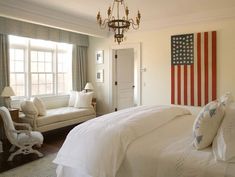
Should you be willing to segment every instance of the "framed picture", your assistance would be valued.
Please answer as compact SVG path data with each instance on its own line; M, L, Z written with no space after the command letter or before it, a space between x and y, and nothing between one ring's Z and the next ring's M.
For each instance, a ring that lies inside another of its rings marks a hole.
M103 59L104 51L102 50L98 51L96 53L96 63L99 64L103 64L104 62L104 57Z
M96 73L96 82L103 82L104 80L104 71L102 68L101 70L97 70Z

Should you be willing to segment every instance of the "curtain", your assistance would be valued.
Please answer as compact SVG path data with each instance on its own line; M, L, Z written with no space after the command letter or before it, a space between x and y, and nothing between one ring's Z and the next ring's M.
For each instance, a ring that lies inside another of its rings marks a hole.
M13 35L38 39L48 40L52 41L59 42L74 44L81 46L88 46L89 41L88 40L88 36L86 35L76 33L63 30L49 27L35 24L21 21L7 18L3 17L0 17L0 33L3 34L9 35Z
M1 94L5 86L9 86L9 54L9 45L8 36L4 34L0 34L0 94ZM0 97L0 106L2 106L4 105L4 101L2 97Z
M72 80L73 90L79 91L83 90L87 81L87 47L75 45L73 45L73 49L72 66Z
M9 47L8 36L3 34L0 34L0 94L1 94L5 86L9 86ZM0 139L2 140L4 137L4 131L3 126L2 126L0 128ZM4 104L4 100L1 96L0 98L0 106L3 106ZM1 121L0 119L1 125L4 125L3 124L2 119Z

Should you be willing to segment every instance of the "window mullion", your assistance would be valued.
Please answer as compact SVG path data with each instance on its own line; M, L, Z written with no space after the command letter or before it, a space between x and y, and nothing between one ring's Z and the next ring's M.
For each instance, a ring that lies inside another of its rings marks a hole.
M54 60L54 65L53 63L54 67L54 71L53 74L55 79L54 82L55 94L58 95L58 47L57 44L54 52L54 57L55 55L53 62Z
M27 64L28 67L27 70L28 75L27 73L28 78L27 81L28 81L28 85L27 86L28 90L27 95L29 99L32 95L32 86L31 88L32 84L32 82L31 78L32 80L31 73L31 43L29 39L28 41L28 55L27 60L28 58Z
M29 84L28 79L28 67L29 69L28 64L28 60L29 54L28 56L29 49L28 51L28 47L27 45L24 49L24 77L25 81L24 86L24 93L25 93L24 97L28 97L29 95L28 90L29 92L28 86L28 82Z

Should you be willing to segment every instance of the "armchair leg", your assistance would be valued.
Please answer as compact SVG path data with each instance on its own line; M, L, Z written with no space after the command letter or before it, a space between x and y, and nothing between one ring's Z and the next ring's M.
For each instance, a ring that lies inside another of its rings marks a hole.
M38 155L38 157L43 157L43 154L37 150L32 150L31 154L32 153L34 153Z
M38 155L38 157L43 157L43 154L41 153L37 150L32 149L32 146L25 146L23 147L19 147L21 148L16 151L17 152L11 153L11 154L9 158L8 157L8 161L12 161L15 156L19 154L25 154L23 155L27 154L34 153Z
M42 144L36 144L37 149L38 148L41 148Z
M20 149L19 148L16 152L12 153L11 154L9 158L8 157L8 161L12 161L15 156L22 153L22 150Z
M13 152L14 151L16 146L14 145L12 145L9 151L9 152Z

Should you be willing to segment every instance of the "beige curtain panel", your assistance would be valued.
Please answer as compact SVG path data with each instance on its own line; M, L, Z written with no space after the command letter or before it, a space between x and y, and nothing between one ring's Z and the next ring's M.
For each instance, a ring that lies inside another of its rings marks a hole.
M83 90L87 81L87 61L87 47L77 46L78 45L73 45L73 50L72 67L72 76L73 90L79 91Z
M63 30L58 29L44 26L26 22L11 19L3 17L0 17L0 32L1 34L14 35L25 37L29 37L30 38L47 40L66 43L75 44L79 46L88 46L88 36Z
M1 94L4 88L4 87L9 85L9 53L9 45L8 36L3 34L0 34L0 94ZM2 106L4 105L4 101L2 97L0 97L0 106Z

